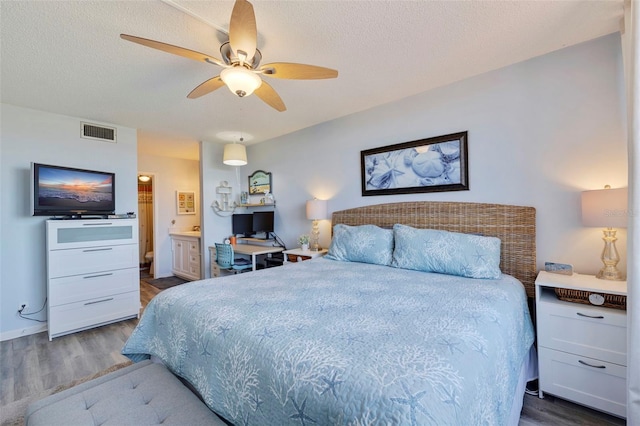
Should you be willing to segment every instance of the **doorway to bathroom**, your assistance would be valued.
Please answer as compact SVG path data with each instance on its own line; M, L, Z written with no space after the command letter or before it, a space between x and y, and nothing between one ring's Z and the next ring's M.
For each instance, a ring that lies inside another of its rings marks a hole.
M140 275L141 279L155 276L154 248L154 175L149 173L139 173L138 178L138 212L139 234L139 253Z

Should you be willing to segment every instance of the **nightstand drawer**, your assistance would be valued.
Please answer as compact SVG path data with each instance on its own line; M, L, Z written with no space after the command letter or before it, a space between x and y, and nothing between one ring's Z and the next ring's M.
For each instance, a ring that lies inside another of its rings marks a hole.
M539 330L546 330L538 336L539 346L576 354L625 366L627 362L626 333L626 316L625 311L560 301L546 292L539 302L537 317Z
M540 386L548 393L622 417L626 417L626 367L572 354L545 348L539 348L538 354L540 362L546 367L540 370Z
M313 257L307 256L298 255L292 254L287 254L288 260L290 262L295 262L308 260L312 258Z

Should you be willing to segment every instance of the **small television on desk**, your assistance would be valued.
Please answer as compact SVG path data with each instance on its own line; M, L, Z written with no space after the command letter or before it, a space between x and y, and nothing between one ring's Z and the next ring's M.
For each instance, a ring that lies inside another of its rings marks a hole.
M253 234L253 214L232 214L232 234L237 236L240 235L247 237Z
M271 232L274 232L274 211L265 211L263 212L254 212L252 224L253 232L257 234L264 233L266 234L265 239L268 239Z

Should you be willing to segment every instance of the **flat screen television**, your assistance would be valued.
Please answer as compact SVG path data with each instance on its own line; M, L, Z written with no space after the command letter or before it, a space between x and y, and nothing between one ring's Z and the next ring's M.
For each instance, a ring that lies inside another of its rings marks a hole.
M241 235L247 237L253 234L253 215L249 213L250 214L232 214L232 234L238 236L236 235Z
M264 212L253 212L253 232L257 234L263 232L267 234L266 238L269 238L269 233L274 232L274 211L266 211Z
M79 217L83 215L106 215L115 213L115 173L51 165L32 163L32 173L31 196L32 216L60 216Z

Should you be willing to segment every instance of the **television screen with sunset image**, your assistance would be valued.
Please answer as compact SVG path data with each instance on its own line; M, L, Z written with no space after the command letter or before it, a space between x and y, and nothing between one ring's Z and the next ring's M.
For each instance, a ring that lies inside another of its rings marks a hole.
M63 215L63 216L111 214L115 211L115 173L40 164L33 163L33 215Z

